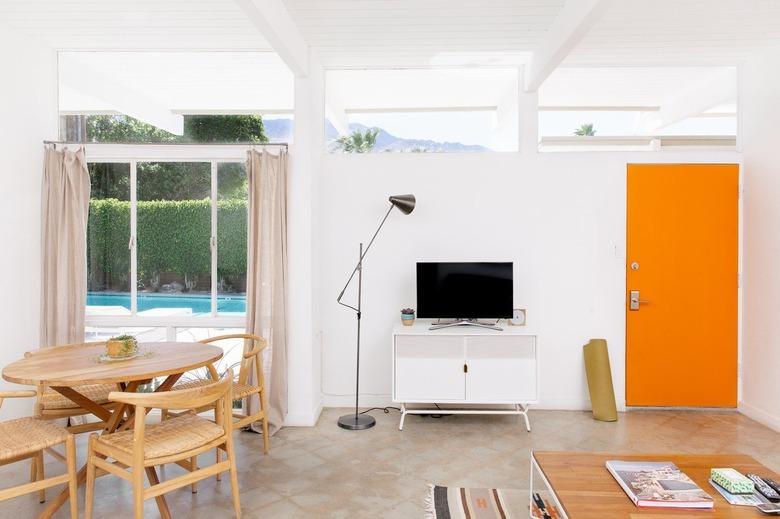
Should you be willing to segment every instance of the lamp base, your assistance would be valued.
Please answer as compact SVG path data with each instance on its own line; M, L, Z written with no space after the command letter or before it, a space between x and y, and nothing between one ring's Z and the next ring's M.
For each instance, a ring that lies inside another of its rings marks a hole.
M344 429L353 430L362 430L370 428L374 426L376 422L373 416L365 414L350 414L342 416L338 419L338 426Z

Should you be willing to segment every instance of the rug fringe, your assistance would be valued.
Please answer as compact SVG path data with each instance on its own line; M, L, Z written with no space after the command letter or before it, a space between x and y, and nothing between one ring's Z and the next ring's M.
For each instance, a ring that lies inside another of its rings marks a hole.
M434 497L434 493L435 485L428 484L428 490L427 494L425 498L424 506L425 512L424 519L436 519L436 513Z

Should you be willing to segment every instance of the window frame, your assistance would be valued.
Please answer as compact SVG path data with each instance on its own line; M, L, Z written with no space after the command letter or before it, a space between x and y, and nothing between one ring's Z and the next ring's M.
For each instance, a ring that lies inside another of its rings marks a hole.
M130 163L130 196L131 218L130 240L131 268L130 276L131 316L86 315L85 327L149 327L166 328L169 342L176 340L176 330L182 328L244 328L246 324L246 315L228 316L217 314L217 263L218 259L217 242L217 168L219 163L245 163L248 150L254 149L254 145L236 144L110 144L84 143L86 163ZM209 315L183 317L179 316L164 317L142 316L137 313L137 164L146 162L199 162L211 164L211 234L210 242L211 254L211 311Z

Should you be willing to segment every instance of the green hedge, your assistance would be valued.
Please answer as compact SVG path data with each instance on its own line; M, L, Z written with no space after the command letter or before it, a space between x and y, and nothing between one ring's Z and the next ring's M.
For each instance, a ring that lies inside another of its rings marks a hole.
M172 273L191 279L198 276L210 274L210 256L211 214L210 199L175 201L138 201L137 213L138 276L142 283L161 273ZM106 289L129 290L130 256L128 246L130 235L130 202L113 199L91 199L88 227L88 258L90 289ZM219 278L240 275L246 272L247 228L247 204L245 200L224 200L217 203L218 223L218 274Z

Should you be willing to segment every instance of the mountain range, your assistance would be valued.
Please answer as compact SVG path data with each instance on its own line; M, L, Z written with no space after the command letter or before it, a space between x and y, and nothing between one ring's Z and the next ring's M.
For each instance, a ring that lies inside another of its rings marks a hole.
M477 152L490 151L486 147L478 145L469 145L456 142L444 142L421 139L410 139L398 137L378 127L376 143L373 153L386 152ZM292 141L293 119L265 119L264 123L266 135L271 142L288 142ZM329 149L333 149L333 143L339 136L338 131L330 122L326 120L325 136ZM349 126L351 131L365 131L369 127L354 123Z

